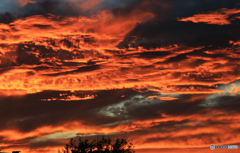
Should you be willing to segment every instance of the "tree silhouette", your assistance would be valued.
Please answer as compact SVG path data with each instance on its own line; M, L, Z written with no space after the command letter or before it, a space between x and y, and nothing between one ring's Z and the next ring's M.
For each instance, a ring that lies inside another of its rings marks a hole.
M71 151L75 153L75 144L76 140L72 140L74 139L72 138L71 137L69 146Z
M69 145L67 144L65 145L66 153L69 153ZM63 152L65 153L65 151Z
M108 137L108 139L106 139L103 135L102 138L98 141L97 142L95 138L90 144L88 139L85 139L83 142L79 136L78 143L78 145L76 145L76 140L72 139L74 138L70 139L69 145L67 143L62 151L58 150L58 153L135 153L133 144L131 142L129 145L125 139L121 139L117 137L116 141L112 144L112 140ZM69 152L70 151L72 152Z
M96 147L96 140L94 139L89 145L89 149L90 149L89 153L92 153L93 151Z
M77 147L77 151L79 152L80 150L81 153L85 153L90 150L90 144L88 144L88 140L86 138L85 141L81 141L81 138L79 138L79 143Z
M125 139L121 139L117 138L115 144L113 144L113 151L117 153L119 153L123 151L124 151L125 146L126 148L127 142Z

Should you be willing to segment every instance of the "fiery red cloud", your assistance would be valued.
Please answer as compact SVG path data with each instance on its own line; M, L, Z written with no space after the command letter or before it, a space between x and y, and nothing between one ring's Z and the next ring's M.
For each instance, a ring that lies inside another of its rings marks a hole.
M196 2L184 0L188 5L181 5L174 0L162 1L133 0L127 1L87 0L54 0L50 1L40 0L0 1L0 146L0 150L5 151L20 150L25 153L56 152L73 137L79 136L93 140L97 134L112 137L122 137L133 143L138 153L143 152L199 152L204 151L208 153L210 144L229 145L240 144L240 113L240 74L239 70L240 62L240 44L239 17L240 9L235 1L217 4L203 0ZM208 8L203 7L205 3L209 4ZM18 12L13 12L13 8Z

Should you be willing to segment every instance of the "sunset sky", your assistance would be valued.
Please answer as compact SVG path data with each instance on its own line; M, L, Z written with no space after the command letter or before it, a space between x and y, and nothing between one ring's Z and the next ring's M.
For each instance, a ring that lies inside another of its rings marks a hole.
M8 152L18 150L22 153L57 153L57 149L61 149L70 139L78 136L92 140L99 136L104 135L113 139L117 137L124 138L135 145L136 153L179 152L185 153L200 152L236 152L240 150L209 150L210 145L240 145L240 0L234 0L0 0L0 150Z

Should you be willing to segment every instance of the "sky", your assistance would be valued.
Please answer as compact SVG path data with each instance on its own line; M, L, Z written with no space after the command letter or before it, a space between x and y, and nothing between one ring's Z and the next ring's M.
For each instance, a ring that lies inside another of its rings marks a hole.
M62 148L71 138L80 137L92 140L101 135L114 139L119 137L133 143L138 153L173 152L236 152L240 150L210 150L210 145L240 145L240 4L239 0L91 0L0 0L0 150L9 152L17 150L27 153L53 153Z

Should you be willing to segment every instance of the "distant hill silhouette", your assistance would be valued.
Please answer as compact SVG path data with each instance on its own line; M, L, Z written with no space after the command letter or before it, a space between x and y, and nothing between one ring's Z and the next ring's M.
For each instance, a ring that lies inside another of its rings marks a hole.
M112 145L112 141L108 136L108 139L106 139L103 135L102 138L98 141L96 141L96 139L91 142L90 143L88 139L85 139L83 142L80 137L77 144L73 138L71 138L69 144L64 145L64 149L60 150L59 148L58 153L135 153L133 144L132 143L128 144L126 140L117 138L115 142Z

